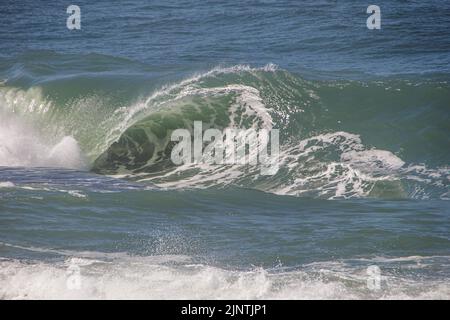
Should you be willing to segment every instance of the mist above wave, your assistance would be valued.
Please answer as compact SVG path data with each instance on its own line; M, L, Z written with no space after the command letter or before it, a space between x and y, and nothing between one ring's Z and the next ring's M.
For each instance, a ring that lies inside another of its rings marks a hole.
M77 141L72 136L65 136L60 140L54 143L50 142L37 131L32 125L27 123L14 115L3 113L1 114L2 122L0 129L0 166L15 167L58 167L72 169L85 169L86 165L85 161Z

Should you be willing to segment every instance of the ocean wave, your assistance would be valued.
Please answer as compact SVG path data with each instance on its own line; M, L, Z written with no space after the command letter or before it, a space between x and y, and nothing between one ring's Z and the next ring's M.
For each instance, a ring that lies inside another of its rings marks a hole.
M203 188L235 185L279 194L325 198L374 197L427 199L432 198L448 199L449 185L448 148L444 148L449 132L444 123L449 116L444 107L450 96L448 83L419 80L390 80L369 82L345 81L322 82L306 80L270 64L260 68L243 65L216 68L161 87L145 98L114 108L108 107L109 98L94 94L66 100L62 105L50 97L58 94L43 85L24 90L7 86L0 88L0 105L6 124L0 131L0 166L58 166L81 169L89 167L92 171L140 182L150 182L162 188ZM280 169L274 177L260 176L259 168L246 165L229 165L187 164L176 167L170 160L172 144L169 138L173 130L182 128L193 131L193 121L203 120L204 128L281 129ZM428 148L428 153L420 152L420 148Z

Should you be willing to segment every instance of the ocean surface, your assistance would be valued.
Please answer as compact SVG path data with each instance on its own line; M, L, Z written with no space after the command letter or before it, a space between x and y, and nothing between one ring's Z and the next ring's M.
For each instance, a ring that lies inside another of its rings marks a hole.
M367 3L359 1L119 1L0 1L0 299L184 299L450 299L450 1L377 1L381 9L381 30L367 30ZM192 129L193 122L200 120L211 128L280 129L279 171L273 176L262 175L257 165L172 164L170 134L176 128ZM81 9L81 30L66 29L67 7L76 3Z

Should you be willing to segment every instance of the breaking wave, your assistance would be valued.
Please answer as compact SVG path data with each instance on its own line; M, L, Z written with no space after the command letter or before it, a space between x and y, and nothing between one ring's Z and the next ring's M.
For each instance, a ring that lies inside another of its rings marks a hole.
M450 169L447 162L450 157L449 140L450 134L448 104L450 100L450 86L446 81L417 79L387 79L376 81L307 81L271 64L259 69L243 65L226 68L219 67L161 87L145 98L135 97L118 102L101 91L69 95L70 86L84 79L75 78L64 85L62 89L50 81L24 88L13 87L6 80L0 88L0 112L2 123L0 130L0 166L41 166L83 169L88 168L96 173L120 177L139 182L150 182L162 188L204 188L234 185L278 194L324 198L377 197L388 198L449 199ZM193 121L202 121L205 128L280 129L280 168L277 174L270 176L261 176L259 168L246 165L187 164L176 167L169 158L174 144L170 140L172 131L179 128L193 130Z

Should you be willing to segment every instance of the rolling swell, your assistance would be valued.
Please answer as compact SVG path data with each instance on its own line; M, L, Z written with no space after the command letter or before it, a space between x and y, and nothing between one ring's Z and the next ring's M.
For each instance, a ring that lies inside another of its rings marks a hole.
M450 86L446 80L416 78L361 81L336 80L332 81L305 80L273 65L257 68L240 65L228 68L216 68L170 85L164 85L145 98L125 99L119 103L101 89L61 100L54 99L55 84L51 82L32 86L27 89L12 87L7 83L0 88L2 111L15 113L28 120L56 145L67 136L75 138L95 173L121 176L135 181L148 182L167 188L201 188L234 185L280 194L325 198L355 197L422 198L449 198L449 180L450 136L448 103L450 99ZM273 176L261 176L259 168L240 165L227 166L193 165L174 166L169 159L171 148L170 133L177 128L193 129L193 121L202 120L205 128L280 128L281 155L279 172ZM67 87L80 80L76 78L67 82Z

